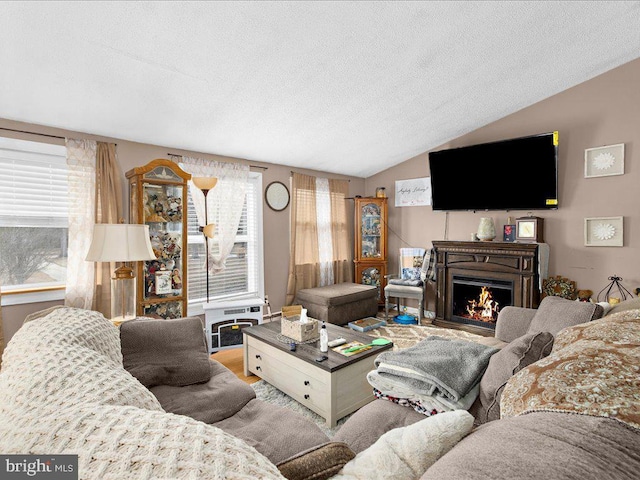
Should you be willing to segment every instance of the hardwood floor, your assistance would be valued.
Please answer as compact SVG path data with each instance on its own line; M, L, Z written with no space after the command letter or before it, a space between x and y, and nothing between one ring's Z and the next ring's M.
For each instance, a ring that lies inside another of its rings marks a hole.
M249 384L255 383L261 379L256 376L252 376L248 377L244 375L243 354L242 346L238 348L228 349L219 351L212 354L211 358L219 362L228 368L240 379Z

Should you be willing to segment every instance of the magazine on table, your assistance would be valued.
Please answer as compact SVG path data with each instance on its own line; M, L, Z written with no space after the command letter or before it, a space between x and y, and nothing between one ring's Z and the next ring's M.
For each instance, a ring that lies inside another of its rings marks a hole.
M336 352L345 356L351 356L363 352L372 348L370 345L366 345L358 341L353 341L333 348L332 350ZM354 350L349 351L352 347ZM356 347L362 347L357 349Z

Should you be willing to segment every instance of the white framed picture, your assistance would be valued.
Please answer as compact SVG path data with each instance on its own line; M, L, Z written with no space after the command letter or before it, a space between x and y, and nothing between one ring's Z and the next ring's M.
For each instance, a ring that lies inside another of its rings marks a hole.
M584 219L584 230L585 246L623 246L623 216L616 217L593 217Z
M618 175L624 174L624 143L587 149L585 151L585 178Z
M422 206L431 205L431 188L430 177L421 177L423 178L418 178L403 180L397 180L395 183L395 207L418 206Z
M168 294L172 294L171 271L167 270L159 270L155 272L155 291L156 295Z

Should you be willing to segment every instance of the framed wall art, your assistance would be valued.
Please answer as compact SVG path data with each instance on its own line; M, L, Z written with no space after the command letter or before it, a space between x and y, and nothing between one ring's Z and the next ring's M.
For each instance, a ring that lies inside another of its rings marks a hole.
M587 149L585 151L585 178L618 175L624 174L624 143Z
M425 177L421 178L417 178L404 180L399 180L395 182L395 207L418 206L422 206L431 205L431 188L430 177Z
M584 219L584 228L585 246L623 246L623 216L617 217L596 217Z

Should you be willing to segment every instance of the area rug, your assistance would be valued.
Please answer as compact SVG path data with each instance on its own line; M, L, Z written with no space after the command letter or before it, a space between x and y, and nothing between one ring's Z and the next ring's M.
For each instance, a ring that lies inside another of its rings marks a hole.
M367 334L373 337L384 337L394 342L394 350L410 347L429 336L437 335L444 338L470 340L481 337L474 334L459 330L455 330L429 326L407 325L399 325L389 324L389 325L368 331ZM349 415L339 420L335 428L329 428L325 419L296 401L278 389L263 380L259 381L251 385L255 390L257 398L266 402L296 411L317 424L328 437L332 438L349 417Z
M365 332L369 335L375 337L382 337L390 340L394 342L393 350L397 350L407 348L430 336L437 336L450 339L458 339L471 341L482 337L475 334L460 330L449 329L431 326L405 325L401 325L389 323L387 326L384 326Z
M259 380L258 382L251 384L256 393L257 398L271 404L287 408L301 414L318 425L323 432L331 439L339 429L341 425L345 423L349 416L344 417L338 421L336 427L332 428L328 427L325 419L273 386L263 380Z

